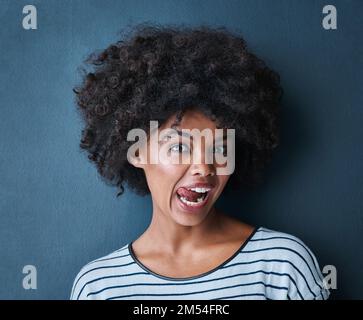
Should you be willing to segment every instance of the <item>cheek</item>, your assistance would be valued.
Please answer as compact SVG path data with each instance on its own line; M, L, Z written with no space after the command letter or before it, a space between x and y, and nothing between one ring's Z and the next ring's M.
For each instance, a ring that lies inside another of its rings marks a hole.
M155 165L149 165L144 168L149 187L154 196L158 197L158 198L167 196L171 194L179 180L183 177L185 170L184 165L162 164Z
M220 175L222 176L218 176L218 180L219 180L218 184L221 186L220 191L221 192L222 192L227 183L230 178L230 175Z
M167 179L165 180L171 179L173 180L179 176L183 175L184 170L182 165L164 164L158 164L156 165L152 165L152 174L159 177L157 179L162 180Z

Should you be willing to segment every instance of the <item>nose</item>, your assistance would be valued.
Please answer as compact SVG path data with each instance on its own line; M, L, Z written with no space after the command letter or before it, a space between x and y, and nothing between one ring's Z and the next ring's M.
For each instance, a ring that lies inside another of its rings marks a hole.
M210 164L193 164L192 167L191 171L193 176L195 175L200 176L207 176L205 177L211 176L211 177L215 175L216 174L215 171L214 166Z
M208 176L212 176L216 175L216 170L214 165L213 156L211 159L210 154L207 154L205 148L205 144L204 146L203 142L201 148L196 148L193 150L191 168L191 173L194 177L194 175Z
M192 164L191 169L191 173L194 177L194 175L205 176L213 176L217 173L215 173L215 166L214 168L213 164L207 164L204 163L200 164Z

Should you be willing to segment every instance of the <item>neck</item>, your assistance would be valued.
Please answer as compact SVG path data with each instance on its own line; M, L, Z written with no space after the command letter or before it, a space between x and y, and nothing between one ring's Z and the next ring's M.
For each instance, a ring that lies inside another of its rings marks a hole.
M168 215L154 209L151 223L145 233L143 234L154 241L152 245L158 247L171 254L176 254L182 252L187 252L198 246L202 246L211 242L215 236L221 232L222 224L222 214L213 207L205 218L200 224L193 226L185 226L177 223Z

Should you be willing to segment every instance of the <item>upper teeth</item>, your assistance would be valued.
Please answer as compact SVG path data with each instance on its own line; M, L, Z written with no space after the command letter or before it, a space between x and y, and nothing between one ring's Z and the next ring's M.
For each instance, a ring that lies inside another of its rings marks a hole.
M208 188L189 188L191 189L187 189L189 190L200 193L204 193L209 191L212 189Z

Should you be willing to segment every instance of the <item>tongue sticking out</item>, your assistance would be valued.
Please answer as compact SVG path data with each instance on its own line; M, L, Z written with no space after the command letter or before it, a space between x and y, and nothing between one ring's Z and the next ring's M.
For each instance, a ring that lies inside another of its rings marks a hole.
M177 190L178 195L185 198L189 201L192 202L196 202L199 197L200 199L201 195L201 194L197 192L195 192L191 190L189 190L183 187L182 187Z

